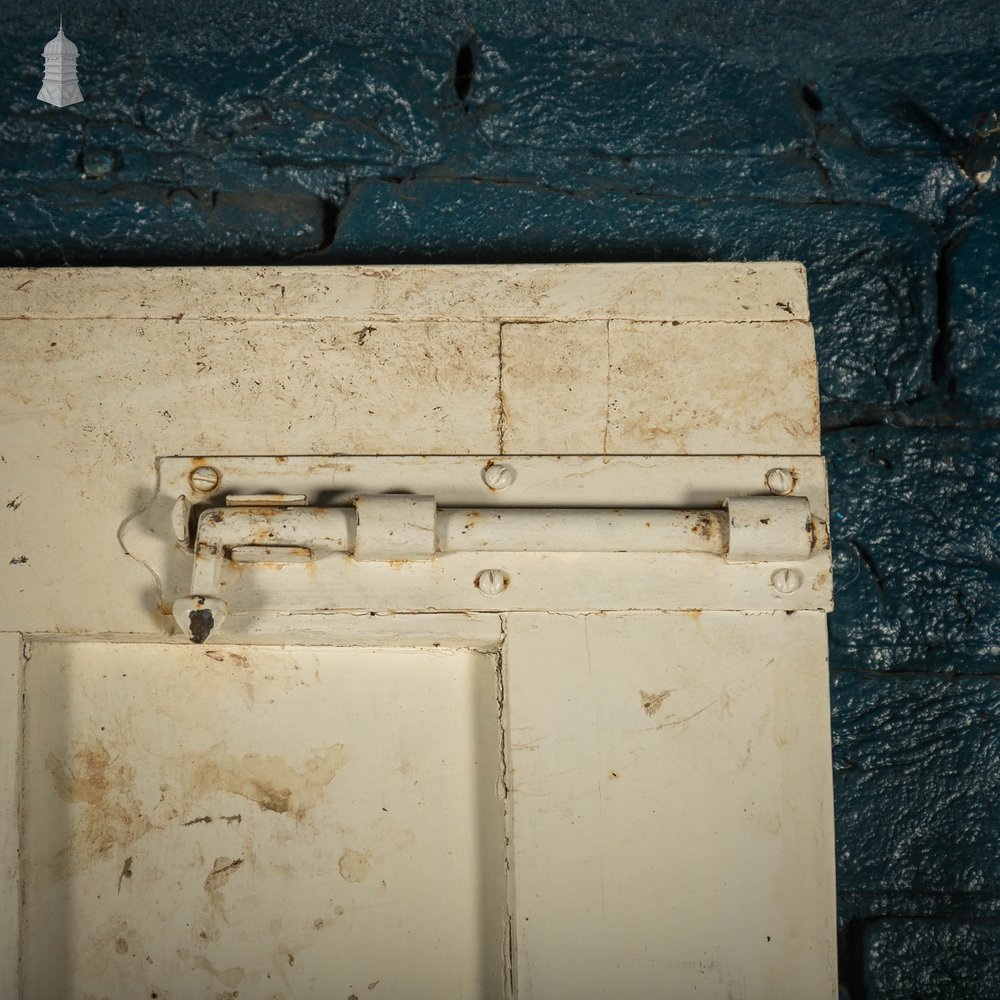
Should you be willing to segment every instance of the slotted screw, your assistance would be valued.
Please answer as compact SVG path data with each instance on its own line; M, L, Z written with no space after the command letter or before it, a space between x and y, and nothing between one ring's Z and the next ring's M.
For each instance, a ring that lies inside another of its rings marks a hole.
M216 469L208 466L201 466L193 470L190 475L189 480L193 488L198 491L205 493L210 492L216 488L220 481L220 475Z
M789 595L797 591L801 586L803 581L802 574L797 570L793 568L783 568L775 571L771 577L771 583L773 588L779 593L783 595Z
M498 491L505 490L511 486L514 481L516 474L514 469L511 465L503 463L494 463L485 466L482 472L482 478L484 482L491 490Z
M497 596L505 590L508 584L508 579L504 573L500 570L494 569L489 569L481 572L476 579L476 585L480 591L489 596Z
M791 470L783 468L772 468L766 473L765 482L767 487L772 494L777 495L786 495L792 492L795 485L795 478Z

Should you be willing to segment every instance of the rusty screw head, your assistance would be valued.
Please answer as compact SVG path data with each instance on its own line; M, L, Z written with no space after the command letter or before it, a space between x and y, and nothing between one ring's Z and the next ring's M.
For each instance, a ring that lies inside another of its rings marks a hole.
M498 491L505 490L511 486L514 481L516 474L514 469L511 465L503 463L494 463L486 466L482 472L482 478L484 482L491 490Z
M802 574L797 569L791 568L784 568L774 571L771 577L771 586L780 594L785 595L789 595L795 592L801 587L803 580Z
M786 495L792 492L795 485L795 478L791 470L783 468L772 468L766 473L765 482L770 492L776 495Z
M220 475L216 469L208 466L202 466L193 470L189 476L189 480L193 488L200 492L206 493L210 492L216 488L220 481Z
M508 578L501 570L493 569L489 569L481 572L476 579L476 585L479 590L488 596L496 596L503 592L508 585Z

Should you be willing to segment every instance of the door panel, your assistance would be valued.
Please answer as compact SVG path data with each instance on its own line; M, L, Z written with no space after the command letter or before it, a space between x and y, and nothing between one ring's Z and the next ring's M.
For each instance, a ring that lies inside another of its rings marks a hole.
M613 991L632 1000L695 996L725 1000L735 996L791 1000L828 995L834 913L816 921L833 891L834 870L824 834L832 821L828 728L820 722L828 694L826 657L820 651L826 617L816 612L749 614L708 612L653 614L511 615L507 632L507 698L517 961L517 996L601 999Z
M463 651L54 642L35 642L27 664L24 756L25 996L34 1000L98 997L322 997L372 994L399 997L500 997L503 990L506 881L496 656Z

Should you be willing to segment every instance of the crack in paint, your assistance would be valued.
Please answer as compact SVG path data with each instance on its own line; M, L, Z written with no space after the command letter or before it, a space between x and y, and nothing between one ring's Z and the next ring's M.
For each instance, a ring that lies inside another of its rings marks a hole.
M504 987L504 997L508 999L514 996L515 942L514 899L514 889L512 877L512 815L510 807L510 787L508 781L508 734L505 720L506 708L505 684L507 623L506 615L501 615L499 620L501 641L499 650L494 654L496 677L496 694L499 737L499 773L497 787L503 806L504 838L504 860L506 896L503 933Z
M497 424L498 444L498 454L505 454L507 421L506 402L503 377L504 373L503 352L503 334L504 324L500 323L498 337L498 350L497 354L498 364L498 384L497 388L498 408Z
M611 393L611 319L606 320L606 339L607 347L606 370L606 406L605 421L603 441L603 453L608 455L609 445L610 421Z

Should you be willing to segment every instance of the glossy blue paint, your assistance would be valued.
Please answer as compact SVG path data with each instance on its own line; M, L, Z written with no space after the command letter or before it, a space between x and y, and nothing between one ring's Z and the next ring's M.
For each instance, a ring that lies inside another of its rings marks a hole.
M843 996L859 1000L1000 996L1000 946L993 921L1000 915L1000 539L1000 320L1000 198L994 160L1000 150L1000 10L994 2L717 2L634 0L617 4L444 2L417 4L303 2L145 4L100 0L65 10L67 34L79 45L83 104L57 110L37 102L42 46L57 24L58 8L47 1L6 10L0 41L0 87L8 103L0 121L0 263L41 264L418 261L799 259L809 267L831 488L838 607L831 621Z

